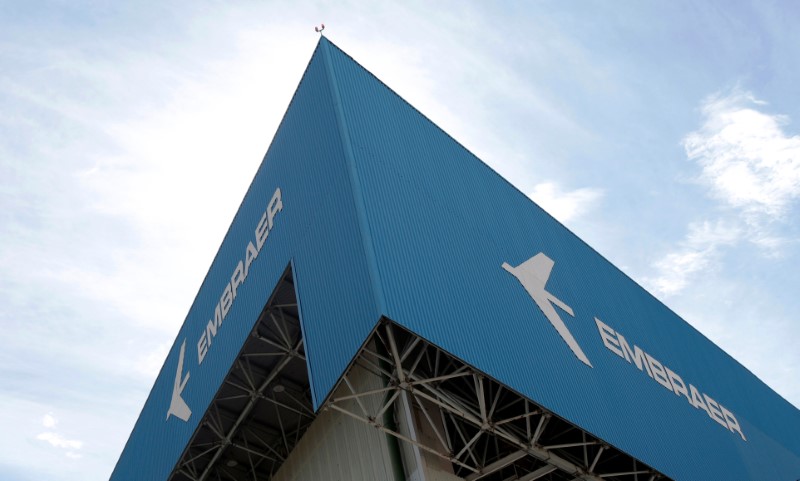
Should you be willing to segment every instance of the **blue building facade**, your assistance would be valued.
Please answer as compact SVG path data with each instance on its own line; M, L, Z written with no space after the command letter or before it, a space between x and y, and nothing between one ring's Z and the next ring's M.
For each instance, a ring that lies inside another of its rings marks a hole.
M324 37L320 41L279 128L187 316L111 478L168 480L214 397L233 366L279 279L290 268L295 288L314 408L321 408L379 321L388 319L560 417L673 479L796 480L800 475L800 412L592 249Z

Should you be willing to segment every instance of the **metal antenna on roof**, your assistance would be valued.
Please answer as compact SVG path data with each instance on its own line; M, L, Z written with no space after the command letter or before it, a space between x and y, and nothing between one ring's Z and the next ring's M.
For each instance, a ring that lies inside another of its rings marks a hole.
M324 23L321 23L320 26L315 26L315 32L322 34L322 32L325 28L325 27Z

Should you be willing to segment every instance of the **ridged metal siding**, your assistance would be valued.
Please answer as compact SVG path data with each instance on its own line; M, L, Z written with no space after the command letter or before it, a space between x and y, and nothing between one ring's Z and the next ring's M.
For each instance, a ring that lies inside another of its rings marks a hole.
M276 474L273 481L394 481L395 477L390 445L386 434L361 421L334 410L328 410L320 413L306 433ZM359 392L383 388L379 377L372 375L365 375L360 367L351 372L349 379ZM361 399L369 412L375 412L380 408L381 396L367 396ZM359 408L355 400L351 400L352 406L347 406L357 412Z
M274 140L211 267L111 479L166 479L288 262L294 266L315 406L328 394L382 313L568 420L676 479L795 479L800 469L800 415L796 409L666 308L335 47L322 38ZM593 321L595 315L735 413L749 439L746 443L603 347ZM201 367L196 364L196 343L276 186L282 188L284 208ZM590 369L575 358L516 280L499 266L504 262L516 265L542 251L556 262L547 289L574 309L575 316L563 318L595 367ZM193 413L188 423L166 418L180 345L187 340L186 365L192 375L183 394Z
M353 193L351 171L347 165L331 93L328 69L317 48L274 139L228 231L158 377L111 478L115 480L163 480L167 478L244 343L281 274L289 263L293 264L313 389L325 394L336 381L378 319ZM237 263L244 258L247 244L254 238L253 232L277 187L282 191L283 210L275 216L275 224L250 271L202 364L198 365L197 344ZM193 412L187 423L173 417L166 419L172 393L180 347L186 340L184 371L191 373L182 397ZM226 159L219 159L221 169Z
M724 352L674 314L333 45L329 48L353 153L385 307L384 314L535 401L674 478L682 480L711 479L795 479L800 472L800 413ZM733 412L747 437L747 443L668 390L602 346L594 320L596 316ZM595 367L591 368L578 361L517 281L500 267L504 261L515 266L541 251L556 262L547 289L574 309L575 318L562 314L571 331Z

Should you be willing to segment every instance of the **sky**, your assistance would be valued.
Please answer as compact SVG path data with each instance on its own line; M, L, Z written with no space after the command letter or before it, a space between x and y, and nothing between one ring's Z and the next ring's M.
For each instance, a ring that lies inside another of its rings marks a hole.
M633 1L440 2L152 1L125 2L0 0L0 402L0 478L9 481L107 479L111 472L214 255L261 160L319 39L313 27L325 22L327 37L794 405L800 407L800 295L800 88L800 4L788 1Z

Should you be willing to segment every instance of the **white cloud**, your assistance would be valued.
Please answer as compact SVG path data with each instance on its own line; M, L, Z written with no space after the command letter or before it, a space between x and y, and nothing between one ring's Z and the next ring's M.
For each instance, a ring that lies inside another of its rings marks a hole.
M761 249L761 250L767 257L776 258L781 258L783 251L789 244L796 244L796 240L794 241L785 237L772 234L768 232L755 232L748 240L753 244Z
M43 417L42 421L42 425L47 428L51 429L55 427L57 423L57 420L50 412Z
M82 454L75 452L82 448L84 443L76 439L68 439L54 430L59 421L50 413L46 413L42 419L42 425L50 430L37 434L36 439L47 443L56 448L68 450L63 454L68 458L76 460L81 458Z
M658 274L644 281L658 294L665 296L676 294L686 288L694 274L715 267L717 259L723 254L721 247L732 245L745 238L769 257L779 257L789 240L773 232L775 224L783 222L788 210L800 195L800 136L790 136L782 129L789 119L784 116L760 112L766 104L749 92L734 89L726 93L718 93L708 98L701 107L704 118L702 126L685 137L682 142L689 159L695 161L701 169L699 180L710 189L711 195L729 209L717 221L690 225L688 234L675 250L666 254L653 264Z
M47 431L37 435L36 439L44 441L57 448L68 449L81 449L83 442L79 440L73 440L64 438L61 434L51 431Z
M644 283L657 294L665 297L678 293L687 287L693 275L699 272L714 268L714 261L719 254L722 246L732 245L738 242L742 236L742 230L735 226L729 225L719 221L713 223L707 221L689 225L689 232L684 240L676 250L667 254L653 264L657 272L655 277L643 279Z
M729 245L738 241L742 235L742 231L738 226L719 221L714 222L704 221L705 222L691 224L689 227L689 232L687 236L687 243L692 246L705 246L716 247L722 245Z
M705 118L702 127L686 136L682 142L688 157L702 167L701 181L709 187L713 195L727 205L741 210L749 221L779 219L783 217L789 204L800 196L800 136L791 136L784 132L783 126L789 122L786 116L765 113L757 110L766 104L751 93L735 89L725 95L717 94L706 100L701 108Z
M570 191L563 191L557 183L551 182L545 182L535 185L529 197L541 207L562 223L566 224L575 219L581 216L591 209L603 196L603 190L595 188L581 188Z

